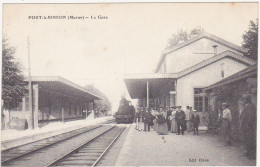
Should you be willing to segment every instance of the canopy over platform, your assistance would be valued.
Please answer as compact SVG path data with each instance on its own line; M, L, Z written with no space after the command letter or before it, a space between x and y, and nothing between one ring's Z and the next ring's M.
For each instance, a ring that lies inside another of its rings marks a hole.
M103 98L88 90L80 86L61 77L57 76L33 76L32 75L31 80L33 84L38 84L40 89L48 90L54 92L58 92L65 95L71 95L69 96L79 97L87 101L92 101L96 99L99 100L103 99ZM28 81L28 77L27 76L26 81Z
M155 98L166 92L175 91L175 83L177 76L176 74L162 73L149 73L147 74L128 74L124 76L124 80L129 93L132 99L143 99L147 98L147 91L149 95L149 98Z

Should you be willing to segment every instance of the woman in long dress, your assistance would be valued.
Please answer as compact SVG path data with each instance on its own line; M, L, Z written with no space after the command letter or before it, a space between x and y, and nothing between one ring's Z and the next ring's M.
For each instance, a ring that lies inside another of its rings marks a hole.
M158 132L157 131L157 127L158 127L157 123L157 119L154 119L153 120L153 127L154 131ZM158 114L159 114L158 111L154 110L153 109L152 114L155 118L157 118Z
M145 114L144 116L145 112L142 110L140 114L140 121L139 128L140 130L144 130L144 118Z
M177 133L177 122L175 121L176 111L175 109L172 113L171 118L171 132L173 133Z
M163 111L158 115L158 119L159 121L160 117L164 120L165 120L165 121L161 123L162 122L158 121L158 133L161 135L167 135L168 133L168 128L166 118L167 115L165 111Z

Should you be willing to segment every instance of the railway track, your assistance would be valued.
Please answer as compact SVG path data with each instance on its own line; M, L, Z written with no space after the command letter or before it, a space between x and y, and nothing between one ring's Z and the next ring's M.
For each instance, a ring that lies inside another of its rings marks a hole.
M71 131L57 135L46 138L40 140L34 141L30 143L25 144L15 147L1 151L1 164L5 166L7 166L11 163L25 157L30 155L38 151L40 151L50 147L61 142L71 139L80 135L86 133L90 132L103 126L104 125L92 125L94 126L90 126L81 128ZM108 121L105 123L114 123L114 120L110 120L112 121Z
M52 162L45 167L54 166L96 166L97 164L117 139L123 131L124 131L125 127L121 127L113 126L107 130L99 134L98 134L92 139L81 145L70 152L69 152L53 162Z

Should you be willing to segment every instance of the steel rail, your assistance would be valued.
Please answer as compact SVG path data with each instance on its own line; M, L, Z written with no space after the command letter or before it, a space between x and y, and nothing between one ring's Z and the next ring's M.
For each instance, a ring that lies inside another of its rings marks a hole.
M3 150L0 152L5 152L9 151L13 149L15 149L26 145L35 143L43 141L47 139L48 139L60 136L60 135L64 135L70 133L74 131L81 130L85 128L88 128L86 127L81 127L83 128L76 129L69 131L59 134L47 137L48 138L44 138L36 140L35 140L31 142L26 143L16 146Z
M96 165L101 159L110 148L113 144L118 138L125 129L127 127L124 127L117 135L109 145L106 149L99 157L94 163L92 166L92 167L96 166Z
M26 156L34 153L43 149L47 148L56 144L72 138L80 135L84 133L86 133L98 128L102 127L102 125L98 126L97 126L87 130L79 133L75 135L71 136L68 137L57 141L52 142L54 143L44 145L41 147L34 150L23 153L17 156L15 156L9 159L5 160L0 163L3 165L7 165L12 162L22 158ZM52 137L46 138L39 141L36 141L38 142L50 139L50 138L54 138L58 136L54 136ZM32 142L33 143L28 143L22 146L33 144L36 142ZM23 147L21 146L18 147L13 149L16 149L20 147ZM12 150L10 149L11 150L6 150L8 151ZM76 129L75 131L77 131ZM3 154L2 152L1 154Z
M7 165L12 162L22 158L26 156L34 153L41 150L49 147L56 144L64 141L78 136L84 133L86 133L98 128L102 127L102 125L98 125L92 128L88 129L87 130L74 135L68 137L60 140L54 141L53 143L44 145L41 147L34 150L23 153L6 160L1 161L2 166L3 165ZM86 129L86 127L82 127L84 128L81 128L67 132L57 135L56 135L46 138L35 141L18 146L5 150L2 152L1 153L3 156L3 152L7 152L11 150L16 149L20 147L21 147L43 141L53 138L61 136L67 134L85 129ZM108 123L114 122L114 120L109 120Z
M45 166L45 167L56 166L60 163L65 159L69 157L71 157L69 156L75 153L84 147L88 144L92 142L93 141L107 132L111 130L116 127L115 125L110 128L106 130L105 131L98 134L96 136L89 140L85 142L76 148L69 152L64 155L63 155L57 159L50 163Z
M25 143L17 146L6 149L1 151L1 153L3 152L10 151L8 150L19 148L19 147L34 143L42 141L48 139L55 137L57 137L61 135L64 135L70 133L74 131L80 130L90 127L90 126L94 126L96 125L92 125L85 127L83 127L76 129L68 131L65 132L60 134L54 135L44 138L36 140L32 142ZM111 119L113 120L109 120L105 122L103 123L105 124L115 122L115 119ZM97 123L99 124L95 124L98 125L103 124L101 123ZM5 145L4 141L3 143L0 144ZM32 137L33 139L33 136Z

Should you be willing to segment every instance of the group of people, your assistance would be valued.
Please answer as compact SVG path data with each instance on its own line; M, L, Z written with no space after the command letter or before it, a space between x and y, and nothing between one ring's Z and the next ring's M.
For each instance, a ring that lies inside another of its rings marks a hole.
M172 106L171 108L167 109L160 107L159 111L155 109L150 110L148 107L145 111L140 108L139 107L135 116L136 128L138 130L150 131L151 126L158 134L162 135L166 135L170 132L180 135L180 134L184 135L184 131L193 132L194 135L198 135L198 129L200 122L200 117L197 111L191 109L193 108L187 105L185 113L180 106ZM252 104L250 95L246 95L242 97L243 104L243 108L241 114L239 118L239 129L241 133L241 137L246 150L245 156L255 159L256 153L256 126L257 128L256 119L256 108L254 104ZM222 107L221 114L219 112L219 119L222 123L222 133L224 137L226 146L230 146L232 144L231 139L231 134L232 116L231 111L228 103L222 103Z
M256 108L252 102L251 101L251 96L249 95L244 95L242 99L243 104L243 108L241 114L239 118L239 130L241 134L241 138L246 150L245 156L246 156L250 159L255 159L256 157L256 130L257 126L256 121ZM232 143L231 142L231 130L232 116L231 112L227 103L223 103L222 106L223 111L223 115L221 116L222 120L222 131L225 141L225 145L229 147Z
M160 107L159 111L155 109L150 110L148 107L145 111L144 111L139 108L137 110L135 118L136 125L136 129L140 131L140 130L149 131L151 126L159 135L166 135L170 132L175 133L178 135L182 134L183 136L186 130L189 132L193 130L193 135L197 134L198 136L198 127L200 122L200 118L196 110L192 110L192 107L187 106L187 110L184 112L181 108L181 106L173 106L170 108L165 110L163 107Z

